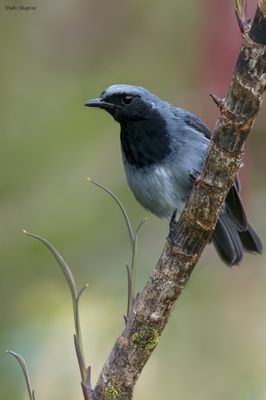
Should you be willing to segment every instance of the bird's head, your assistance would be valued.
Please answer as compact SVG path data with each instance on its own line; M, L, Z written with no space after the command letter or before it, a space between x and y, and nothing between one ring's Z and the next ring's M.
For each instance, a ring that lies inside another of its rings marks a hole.
M97 107L105 110L112 115L114 119L121 123L126 123L131 121L135 121L148 119L155 109L158 102L161 102L159 98L148 91L147 89L137 86L122 84L117 84L111 86L104 90L98 98L91 99L85 102L85 105L89 107Z

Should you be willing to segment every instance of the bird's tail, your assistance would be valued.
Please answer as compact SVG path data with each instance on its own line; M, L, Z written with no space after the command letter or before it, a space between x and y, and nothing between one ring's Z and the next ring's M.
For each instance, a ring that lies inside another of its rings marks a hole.
M249 223L247 223L245 228L240 228L238 223L233 219L231 214L227 207L221 210L219 218L214 232L212 238L213 243L218 253L222 259L227 265L231 266L239 264L243 256L243 252L246 251L253 253L262 253L263 246L259 237Z

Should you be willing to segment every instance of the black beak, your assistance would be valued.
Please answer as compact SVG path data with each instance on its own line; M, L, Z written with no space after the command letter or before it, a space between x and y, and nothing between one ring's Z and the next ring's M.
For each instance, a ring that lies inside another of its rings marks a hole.
M86 101L84 105L88 107L96 107L101 108L107 110L113 110L115 108L114 104L113 104L106 102L100 98L93 98L95 99L90 99Z

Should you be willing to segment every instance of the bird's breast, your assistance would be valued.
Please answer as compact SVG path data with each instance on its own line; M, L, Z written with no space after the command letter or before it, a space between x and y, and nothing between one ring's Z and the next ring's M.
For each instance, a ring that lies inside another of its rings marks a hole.
M124 163L127 180L129 186L136 198L141 204L144 207L159 217L170 217L175 209L177 209L179 213L184 207L186 199L186 193L190 190L181 188L177 178L173 176L172 170L165 165L155 165L142 169L137 169L131 165L125 160Z
M134 121L128 121L121 125L121 131L120 135L122 151L125 158L128 163L136 168L145 168L162 162L169 154L171 152L169 135L167 133L167 129L165 121L159 114L160 113L154 111L150 117L146 119Z

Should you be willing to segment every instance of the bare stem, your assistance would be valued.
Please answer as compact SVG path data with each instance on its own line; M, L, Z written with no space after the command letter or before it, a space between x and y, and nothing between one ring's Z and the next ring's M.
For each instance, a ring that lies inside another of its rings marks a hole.
M83 343L80 325L79 310L79 301L81 296L87 288L88 284L78 291L74 276L68 264L67 263L55 247L46 239L38 235L30 233L23 229L23 231L26 235L36 239L42 242L50 251L54 256L64 275L69 287L71 295L72 301L74 321L75 331L75 341L76 345L75 347L81 374L82 382L86 382L87 374L86 368L86 364L83 347Z
M22 356L12 351L6 350L6 352L16 358L16 359L21 367L24 377L28 393L29 397L30 400L36 400L35 392L34 391L32 387L30 378L26 362Z
M119 207L124 218L127 228L131 244L133 247L134 239L134 233L127 213L123 205L116 195L109 189L106 187L98 183L90 178L87 178L88 181L94 185L100 188L110 195L115 201L116 203Z

